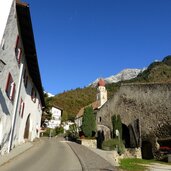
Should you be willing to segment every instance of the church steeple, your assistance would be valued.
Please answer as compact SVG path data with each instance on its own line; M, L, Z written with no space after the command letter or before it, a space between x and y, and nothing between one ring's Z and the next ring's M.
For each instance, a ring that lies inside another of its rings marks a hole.
M101 78L98 82L98 86L97 91L98 89L97 99L99 102L99 109L107 100L107 91L105 87L105 83L104 79Z

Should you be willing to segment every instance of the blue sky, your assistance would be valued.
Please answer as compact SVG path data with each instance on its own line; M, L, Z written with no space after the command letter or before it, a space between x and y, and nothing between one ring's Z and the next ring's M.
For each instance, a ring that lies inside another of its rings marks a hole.
M49 1L31 0L26 0L30 5L31 14L34 33L42 81L45 91L55 94L68 90L86 86L97 78L100 77L107 77L116 74L126 68L143 68L147 66L155 60L161 60L166 56L171 54L171 0L53 0Z

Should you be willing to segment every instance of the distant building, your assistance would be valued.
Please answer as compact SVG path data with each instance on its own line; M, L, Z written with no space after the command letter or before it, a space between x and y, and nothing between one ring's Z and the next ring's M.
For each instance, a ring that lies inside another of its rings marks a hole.
M61 124L62 115L63 111L61 108L57 107L51 107L53 108L49 111L52 113L52 119L48 121L48 126L46 127L53 128L53 129L60 126Z
M93 110L97 110L99 109L106 103L107 99L107 91L105 87L105 81L102 79L100 79L98 83L97 91L98 91L96 99L97 99L96 101L80 109L80 110L76 116L75 121L76 125L79 127L81 127L82 123L82 119L84 114L84 109L87 107L92 106Z
M42 86L39 69L36 50L35 45L29 8L28 4L17 1L12 1L6 0L1 4L0 2L0 9L3 8L1 5L5 5L3 11L0 10L1 17L4 16L2 25L4 29L0 29L0 86L0 155L10 151L13 148L19 144L24 143L26 139L32 141L39 136L40 130L40 126L42 111L42 107L45 105Z

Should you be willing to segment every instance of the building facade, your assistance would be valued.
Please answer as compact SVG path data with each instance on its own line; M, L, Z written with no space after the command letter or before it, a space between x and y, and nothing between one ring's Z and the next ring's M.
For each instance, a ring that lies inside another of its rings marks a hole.
M96 117L97 131L104 133L105 140L110 139L112 131L113 131L112 118L113 115L119 115L121 119L122 123L122 133L121 133L124 144L125 142L125 147L130 148L134 148L141 147L142 153L142 157L148 159L155 157L159 145L164 146L171 148L171 94L171 83L137 83L131 84L122 84L118 91L114 94L112 98L98 111Z
M40 75L37 58L30 14L29 8L28 4L20 2L16 2L15 0L11 2L10 11L8 8L9 13L1 40L0 53L0 155L10 151L13 148L19 144L24 143L26 139L31 141L37 137L39 137L39 129L41 120L42 110L42 106L44 106L44 102L43 93Z
M49 122L48 120L48 126L47 127L52 128L55 129L53 128L60 127L61 123L62 115L63 110L61 108L57 107L52 107L50 111L52 114L52 118Z

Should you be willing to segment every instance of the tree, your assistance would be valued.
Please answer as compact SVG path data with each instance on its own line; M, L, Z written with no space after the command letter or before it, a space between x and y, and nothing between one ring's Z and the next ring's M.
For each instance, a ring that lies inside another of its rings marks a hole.
M50 110L52 107L52 103L51 105L52 98L47 96L49 95L46 93L44 93L45 107L43 110L41 121L41 125L44 126L46 126L45 122L46 120L50 120L52 116L52 112L51 114Z
M82 130L85 136L88 137L93 137L95 135L96 129L96 123L94 113L92 106L88 107L87 106L84 110L84 113L82 123Z
M68 115L66 111L63 111L62 116L62 122L68 121Z

